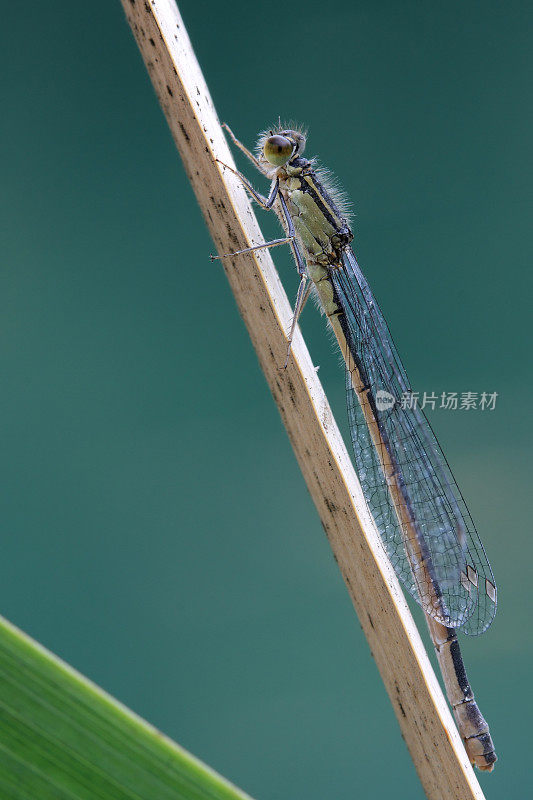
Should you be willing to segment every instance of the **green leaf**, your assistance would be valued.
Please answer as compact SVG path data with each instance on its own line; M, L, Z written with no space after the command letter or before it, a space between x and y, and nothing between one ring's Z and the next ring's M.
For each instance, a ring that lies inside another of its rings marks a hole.
M180 800L251 800L246 795L45 649L0 617L0 797L11 800Z

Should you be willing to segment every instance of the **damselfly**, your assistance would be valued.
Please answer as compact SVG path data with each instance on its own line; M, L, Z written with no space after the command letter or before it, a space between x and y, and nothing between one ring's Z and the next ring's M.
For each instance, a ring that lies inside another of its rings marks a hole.
M363 492L392 565L405 588L424 609L450 701L470 760L482 770L492 770L496 757L489 729L476 703L467 678L455 630L460 627L467 634L481 634L490 624L496 611L497 590L487 557L463 498L435 436L420 407L403 401L411 392L409 381L383 316L351 249L352 233L343 205L324 173L303 156L306 140L305 132L279 126L260 135L255 156L227 129L234 143L271 182L268 198L257 192L245 176L230 167L260 206L276 211L286 235L251 249L290 244L300 277L287 355L297 321L312 290L335 335L345 360L348 415L356 467Z

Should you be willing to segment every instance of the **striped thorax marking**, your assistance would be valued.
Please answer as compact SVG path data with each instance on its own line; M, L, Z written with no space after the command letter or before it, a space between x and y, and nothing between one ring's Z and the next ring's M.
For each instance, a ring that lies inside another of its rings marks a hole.
M308 262L326 267L341 267L341 250L352 241L353 235L347 222L318 178L309 161L298 159L286 169L286 176L281 177L280 190L285 198L299 238L304 249ZM320 280L322 276L319 272L317 276ZM314 280L313 275L309 276Z

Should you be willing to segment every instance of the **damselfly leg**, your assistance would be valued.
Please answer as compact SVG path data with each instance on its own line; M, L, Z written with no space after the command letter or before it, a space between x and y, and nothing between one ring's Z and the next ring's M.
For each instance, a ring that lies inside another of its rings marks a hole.
M259 171L263 171L262 167L259 161L244 144L240 142L226 123L223 123L222 126L228 133L233 142L254 165Z
M271 209L274 203L279 190L279 181L276 177L272 182L270 192L268 198L266 198L254 189L254 188L245 176L239 171L217 158L216 161L222 166L240 179L244 186L249 192L255 201L265 209Z

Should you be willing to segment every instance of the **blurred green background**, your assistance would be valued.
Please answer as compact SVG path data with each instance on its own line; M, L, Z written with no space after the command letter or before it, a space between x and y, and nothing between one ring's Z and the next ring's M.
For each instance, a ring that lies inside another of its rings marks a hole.
M219 263L208 262L212 245L120 5L98 0L90 3L8 4L3 13L2 192L2 522L1 613L257 798L423 797L418 779ZM490 632L464 644L471 682L492 729L500 760L493 775L479 777L488 797L526 796L533 788L530 760L532 638L529 608L533 549L529 517L532 380L530 368L531 208L530 5L525 3L313 2L292 6L184 1L180 7L220 116L247 143L279 116L309 125L308 153L315 153L338 175L354 204L355 249L383 308L416 389L423 391L497 391L495 411L435 412L430 415L489 553L500 588L500 610ZM339 419L344 419L343 374L319 314L307 308L303 331ZM276 262L292 298L297 284L289 254L276 252ZM260 214L267 235L277 224Z

